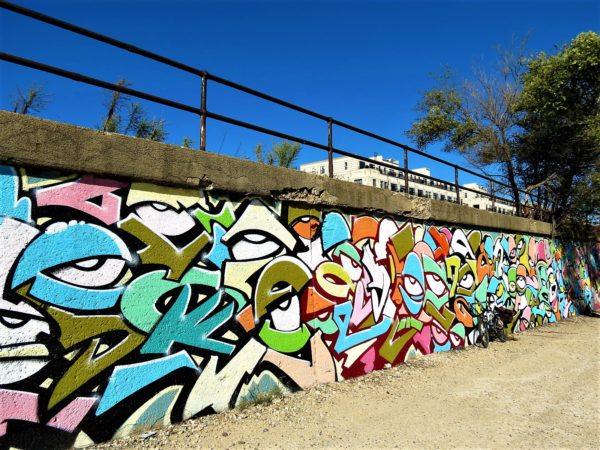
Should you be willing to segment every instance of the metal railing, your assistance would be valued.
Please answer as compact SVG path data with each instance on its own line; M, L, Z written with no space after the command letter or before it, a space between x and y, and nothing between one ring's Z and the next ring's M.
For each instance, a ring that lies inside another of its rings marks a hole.
M0 52L0 60L31 68L124 94L192 113L199 116L200 124L200 150L206 151L206 118L211 119L323 150L327 152L328 168L328 176L334 178L333 155L341 155L404 173L404 192L409 193L409 175L448 185L452 185L456 194L457 203L461 203L460 192L465 191L490 198L492 203L492 210L496 210L496 202L514 205L514 201L497 195L497 191L502 189L512 191L511 186L485 175L449 162L407 145L286 101L177 61L133 45L6 1L0 1L0 7L13 12L113 46L200 77L201 83L200 107L185 104L109 82L4 52ZM323 121L327 128L327 144L320 143L213 112L207 109L208 81L223 85ZM387 161L376 160L334 147L333 142L333 126L342 128L404 150L403 166L393 164ZM419 173L409 169L409 153L421 156L454 169L454 180L450 182L432 176ZM459 185L459 172L467 173L489 182L490 192L473 189ZM519 190L520 195L532 197L536 195Z

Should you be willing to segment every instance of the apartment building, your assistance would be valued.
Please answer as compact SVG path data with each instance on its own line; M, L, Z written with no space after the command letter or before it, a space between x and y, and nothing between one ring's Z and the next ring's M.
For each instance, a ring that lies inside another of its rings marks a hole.
M362 161L349 157L338 157L333 159L333 169L334 177L338 179L379 188L391 190L397 192L405 192L405 179L399 161L391 158L385 158L381 155L376 155L370 159L373 163ZM408 174L408 194L438 200L456 203L457 199L456 190L454 184L449 182L440 182L430 179L431 173L429 168L410 169L417 174ZM514 207L507 202L497 199L493 205L492 199L484 195L488 190L476 183L468 183L463 186L478 192L473 192L459 189L460 203L476 208L508 214L514 214ZM328 175L328 160L324 160L300 165L300 171L324 175ZM384 162L398 168L396 169L381 166L376 162Z

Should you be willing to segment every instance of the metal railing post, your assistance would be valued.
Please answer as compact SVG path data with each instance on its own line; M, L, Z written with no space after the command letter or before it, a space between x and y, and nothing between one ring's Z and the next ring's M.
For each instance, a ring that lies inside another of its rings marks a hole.
M330 178L334 178L333 157L333 147L332 138L333 140L332 131L333 120L332 118L328 118L328 173Z
M492 211L495 212L495 195L494 182L492 179L490 182L491 195L492 207Z
M207 76L205 72L201 79L201 103L200 126L200 151L206 151L206 109L207 87Z
M404 147L404 174L405 194L408 194L409 192L408 170L408 149Z
M460 204L461 202L460 198L459 181L459 171L457 166L455 166L455 188L457 199L457 204Z

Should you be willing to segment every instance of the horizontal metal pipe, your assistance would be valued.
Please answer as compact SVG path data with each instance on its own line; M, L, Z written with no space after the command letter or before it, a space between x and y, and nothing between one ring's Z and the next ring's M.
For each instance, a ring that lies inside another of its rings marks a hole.
M4 1L0 1L0 7L45 23L76 33L105 43L176 68L199 76L203 75L205 71L200 70L191 66L149 51L133 45L90 30L73 24L9 2Z
M319 143L304 139L288 134L276 131L250 123L208 111L206 111L206 116L210 118L234 125L249 129L266 134L267 134L287 140L318 148L327 151L328 147Z
M305 114L325 121L330 119L326 116L308 109L286 101L237 83L228 80L211 73L207 73L208 78L216 82L266 100L271 102Z
M197 114L201 114L201 109L196 107L177 102L140 91L129 88L112 83L106 82L98 79L62 69L42 63L3 52L0 52L0 60L6 61L38 70L50 73L77 81L107 89L120 92L150 101Z
M457 168L462 171L484 179L491 182L494 179L466 168L461 167L435 156L427 154L427 153L409 146L377 134L362 129L338 120L333 119L333 123L339 126L355 132L389 144L401 148L405 149L411 152L422 156L440 163L453 168ZM504 185L505 184L494 180L498 184ZM510 187L507 183L505 187Z
M115 84L38 62L0 51L0 60L2 60L50 73L77 81L130 95L167 106L197 114L202 115L203 109L195 107ZM226 116L204 110L207 117L227 123L303 144L323 150L329 151L329 147L319 143L301 138L290 134L280 132ZM382 167L388 168L398 172L402 172L406 175L412 175L450 186L451 183L439 178L404 169L397 165L384 161L378 161L340 149L332 147L331 151L336 154L349 157ZM460 188L483 196L492 197L490 194L464 187Z
M485 196L489 198L495 198L497 202L498 200L502 201L509 202L512 204L514 204L513 200L506 199L502 197L498 197L498 195L493 195L490 193L483 191L484 192L466 187L464 185L462 186L461 187L461 191L468 191L477 194Z

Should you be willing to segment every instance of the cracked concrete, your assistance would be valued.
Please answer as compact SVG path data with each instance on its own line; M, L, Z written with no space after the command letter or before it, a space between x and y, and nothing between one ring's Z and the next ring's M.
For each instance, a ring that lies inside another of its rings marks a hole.
M271 192L272 196L281 200L298 201L313 204L319 204L323 203L330 204L335 204L337 198L324 190L318 190L314 188L303 187L305 188L290 190L292 189L285 189Z
M416 198L412 198L412 203L411 216L417 219L427 220L431 219L432 215L432 210L431 206L432 200L425 198L414 197Z
M396 215L402 218L491 230L514 231L535 235L551 235L551 224L494 213L440 201L420 198L294 170L271 166L250 161L117 134L105 133L99 131L7 112L0 110L0 163L106 177L188 188L211 190L218 193L259 196L286 201Z

